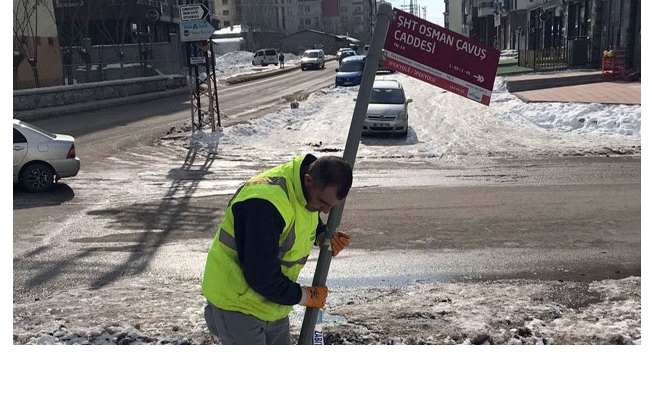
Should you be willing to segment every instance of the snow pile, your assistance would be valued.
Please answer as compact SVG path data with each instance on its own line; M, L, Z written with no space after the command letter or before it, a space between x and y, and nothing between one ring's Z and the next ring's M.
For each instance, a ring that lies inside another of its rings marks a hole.
M264 71L278 69L279 67L272 64L265 66L253 66L252 63L254 53L246 51L234 51L215 58L215 68L218 79L232 77ZM284 53L286 66L298 65L301 58L291 53Z
M553 131L587 134L609 135L614 134L637 137L641 137L641 105L619 105L592 103L588 104L582 103L539 102L525 103L507 91L503 77L497 77L494 83L494 89L492 95L491 106L497 118L520 125L532 124L540 128Z

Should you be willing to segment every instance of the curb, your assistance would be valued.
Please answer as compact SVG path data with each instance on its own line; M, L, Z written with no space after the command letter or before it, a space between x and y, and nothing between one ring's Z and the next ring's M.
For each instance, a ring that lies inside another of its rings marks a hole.
M588 72L584 74L578 74L570 76L544 77L546 76L533 76L530 74L519 75L517 79L505 76L505 80L507 89L511 93L524 91L544 89L567 86L580 85L584 84L604 82L601 72L597 71L598 72Z

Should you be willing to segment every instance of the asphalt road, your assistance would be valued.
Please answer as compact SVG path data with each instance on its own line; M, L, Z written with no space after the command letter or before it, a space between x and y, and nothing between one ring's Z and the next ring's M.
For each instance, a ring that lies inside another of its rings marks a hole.
M371 284L369 276L384 276L387 283L405 284L415 280L466 281L523 278L558 280L590 280L641 275L641 165L639 157L603 158L580 157L538 160L513 160L487 167L445 167L434 164L383 162L356 162L356 183L346 203L341 228L353 235L350 247L337 261L343 266L329 276L329 283L347 286ZM33 122L47 129L75 135L79 154L84 154L80 176L62 182L50 193L33 195L14 187L13 202L14 302L28 301L72 288L100 288L133 276L198 283L202 272L204 260L225 206L238 184L250 174L243 162L247 155L219 154L212 159L192 153L175 143L161 145L160 139L172 127L189 119L189 107L185 99L172 98ZM332 82L333 71L299 71L228 88L219 94L226 114L241 118L288 105L279 101ZM417 177L420 185L404 185ZM307 79L303 88L298 77Z

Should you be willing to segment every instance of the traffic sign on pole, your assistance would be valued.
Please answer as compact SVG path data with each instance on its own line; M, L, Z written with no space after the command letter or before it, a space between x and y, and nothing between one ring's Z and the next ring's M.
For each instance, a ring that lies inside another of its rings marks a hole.
M193 4L189 5L179 6L180 12L180 21L188 21L203 20L209 15L209 11L204 4L198 3L200 4Z

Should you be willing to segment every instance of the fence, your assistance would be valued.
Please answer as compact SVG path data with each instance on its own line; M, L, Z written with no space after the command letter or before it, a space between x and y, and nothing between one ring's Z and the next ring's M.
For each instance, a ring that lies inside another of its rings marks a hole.
M536 71L562 69L568 68L567 49L563 47L561 48L553 48L532 50L528 50L526 55L525 66Z
M63 74L61 84L66 85L97 82L164 75L180 74L179 61L170 59L162 59L160 60L144 60L104 63L74 64L61 66Z

